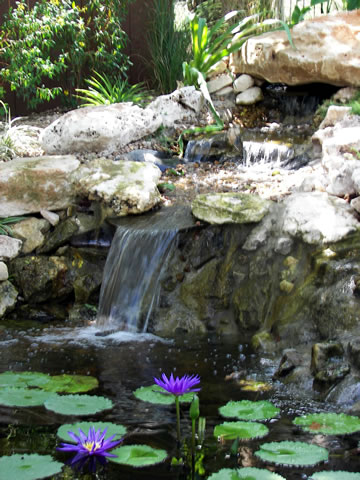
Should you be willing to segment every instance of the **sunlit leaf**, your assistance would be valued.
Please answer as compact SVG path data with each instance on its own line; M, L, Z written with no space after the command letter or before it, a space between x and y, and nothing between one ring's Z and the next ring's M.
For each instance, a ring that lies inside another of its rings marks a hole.
M222 416L229 418L238 418L244 420L263 420L272 418L278 415L280 409L274 406L271 402L267 401L257 401L243 400L241 401L229 401L226 405L219 408L219 411Z
M238 438L241 439L259 438L263 437L268 434L268 428L264 425L259 423L253 422L225 422L219 425L215 426L214 431L214 437L221 437L226 440L230 440Z
M312 466L318 463L328 460L329 453L325 448L315 445L302 442L282 441L284 442L276 442L266 443L260 446L260 449L254 454L263 460L274 463L278 465L299 466Z
M218 472L212 474L207 480L286 480L281 476L268 470L250 467L244 467L246 468L231 469L227 468L223 469Z
M0 457L0 478L4 479L29 480L34 480L46 478L61 472L63 464L54 460L51 456L34 454L29 455L25 454L15 454L13 455Z
M170 405L175 403L174 395L166 393L164 389L159 386L155 384L147 387L141 387L133 392L136 398L150 403L166 405ZM189 403L192 401L194 393L188 393L179 397L180 402Z
M360 473L356 473L343 471L322 471L324 472L319 472L312 474L309 478L309 480L360 480Z
M77 395L70 395L62 396L53 394L54 396L50 398L44 404L47 409L63 415L89 415L97 413L104 410L110 409L114 406L111 400L101 396Z
M0 404L3 405L13 407L26 407L39 406L44 404L44 402L57 396L56 394L49 392L45 392L41 390L22 388L9 387L5 387L0 389Z
M115 463L134 466L135 467L140 467L157 464L165 460L167 456L166 450L156 449L146 445L127 445L116 448L111 451L112 454L117 455L117 457L110 457L109 460Z
M73 439L68 435L68 431L78 434L80 428L86 435L90 428L91 426L97 431L99 428L102 432L107 428L106 437L107 438L110 436L115 435L114 440L119 440L125 435L127 431L126 427L122 425L109 422L79 422L72 424L65 424L59 427L57 432L57 436L63 440L69 443L75 443Z
M271 390L272 388L270 384L263 382L250 379L243 379L238 382L241 387L241 390L245 391L262 392Z
M309 433L319 433L331 435L338 435L351 434L360 430L360 420L358 417L347 415L343 413L338 414L336 413L320 413L316 414L311 414L295 418L293 421L294 424L300 426Z
M85 392L93 389L98 387L98 381L95 377L82 375L74 375L62 374L64 375L49 376L47 382L40 387L44 390L53 392L74 393Z

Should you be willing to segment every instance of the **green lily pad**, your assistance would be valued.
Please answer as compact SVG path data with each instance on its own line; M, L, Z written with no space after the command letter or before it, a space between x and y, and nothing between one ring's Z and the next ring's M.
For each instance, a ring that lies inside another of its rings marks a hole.
M59 427L57 432L57 436L63 440L69 443L75 443L73 439L68 435L68 431L78 434L80 428L86 435L90 428L94 427L96 431L99 429L103 432L107 428L106 438L115 435L114 440L119 440L126 434L127 430L125 426L119 424L115 424L110 422L80 422L72 424L65 424Z
M240 421L236 422L225 422L219 425L215 426L214 431L214 437L222 437L226 440L237 439L235 438L244 439L261 438L268 434L269 430L265 425L259 423L253 422L243 422Z
M258 381L251 379L243 379L238 382L238 383L243 391L262 392L268 391L272 389L271 385L265 382Z
M329 453L325 448L315 445L302 442L282 441L284 442L276 442L266 443L260 446L260 449L254 454L263 460L274 463L278 465L297 466L312 466L318 463L328 460Z
M30 386L35 387L33 386L40 387L48 382L49 375L39 372L19 372L7 371L0 374L0 386L8 386L25 388Z
M229 418L238 418L244 420L264 420L272 418L279 414L280 409L274 406L271 402L267 401L257 401L243 400L241 401L229 401L226 405L219 408L219 411L222 416Z
M360 480L360 473L355 473L343 471L322 471L324 472L319 472L312 474L309 480Z
M133 392L135 397L143 401L155 404L170 405L175 403L174 395L168 393L162 388L155 384L153 385L139 388ZM188 393L178 397L180 402L189 403L192 401L194 393Z
M0 404L11 407L26 407L39 406L44 404L48 400L52 399L56 394L50 392L46 392L39 390L23 388L6 387L0 389Z
M26 388L27 387L36 387L46 391L53 392L74 393L85 392L98 387L98 381L95 377L82 375L73 375L65 374L52 376L39 372L19 372L7 371L0 374L0 386L9 386Z
M16 478L16 480L34 480L46 478L61 472L64 465L61 463L54 460L51 456L34 454L29 455L25 454L15 454L13 455L0 457L0 466L1 478Z
M50 397L44 404L47 409L63 415L90 415L112 408L113 404L111 400L101 396L77 395L68 395L64 396L56 395L57 396Z
M317 414L311 414L295 418L293 421L294 424L300 426L309 433L319 433L331 435L338 435L351 434L360 430L360 418L342 413L339 414L335 413L321 413Z
M156 464L161 462L165 460L167 456L166 450L156 449L146 445L127 445L116 448L111 451L112 454L117 455L117 457L109 457L109 461L116 463L138 467L142 467Z
M250 467L246 467L244 468L234 469L230 469L226 468L219 471L211 475L207 480L287 480L281 476L268 470Z

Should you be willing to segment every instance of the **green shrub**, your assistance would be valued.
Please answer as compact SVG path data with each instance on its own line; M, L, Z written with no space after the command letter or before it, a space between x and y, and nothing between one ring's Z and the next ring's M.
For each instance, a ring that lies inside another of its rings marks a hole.
M183 62L189 59L190 36L188 28L188 25L176 25L174 10L174 0L155 0L153 9L152 20L147 38L151 57L151 70L154 81L154 89L163 94L169 93L175 90L177 86L177 81L181 79Z
M39 0L31 10L25 0L21 0L9 12L0 34L0 59L1 63L0 80L23 98L32 110L41 103L60 95L71 100L74 89L83 86L83 78L96 67L97 72L117 75L121 73L125 74L130 62L123 50L127 37L121 26L128 0L120 2L113 0L91 0L82 8L80 0Z

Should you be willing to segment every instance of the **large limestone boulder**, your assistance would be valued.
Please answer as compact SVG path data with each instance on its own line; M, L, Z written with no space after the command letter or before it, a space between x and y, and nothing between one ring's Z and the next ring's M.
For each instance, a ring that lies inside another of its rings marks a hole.
M217 224L236 223L238 224L258 222L265 216L269 209L272 202L258 197L260 196L241 193L214 193L212 194L201 194L196 197L192 204L192 212L195 217L212 224Z
M129 214L139 214L149 210L159 203L161 199L160 194L157 188L157 184L161 176L161 172L159 168L153 164L147 162L115 161L111 161L101 158L96 160L89 165L81 168L79 173L78 188L79 193L92 200L100 202L107 211L107 215L114 216L125 216Z
M0 164L0 217L15 216L30 213L36 213L43 209L50 210L58 210L66 208L75 202L74 191L72 184L72 175L81 163L73 156L69 155L67 156L50 156L27 158L17 158L9 162Z
M291 30L292 38L296 48L291 47L285 31L276 31L253 37L247 41L240 51L233 53L230 57L230 66L233 73L246 73L273 83L280 82L290 85L306 84L316 82L331 84L339 86L360 86L360 9L349 12L338 12L299 23Z
M43 150L48 154L65 154L77 152L113 152L136 140L153 133L162 125L162 117L150 109L144 109L131 103L119 103L105 106L86 107L68 112L50 125L42 132L41 139Z
M12 233L13 237L22 240L22 253L27 254L32 252L43 245L45 241L45 235L50 228L50 224L47 220L43 219L39 219L32 217L19 222L12 226Z

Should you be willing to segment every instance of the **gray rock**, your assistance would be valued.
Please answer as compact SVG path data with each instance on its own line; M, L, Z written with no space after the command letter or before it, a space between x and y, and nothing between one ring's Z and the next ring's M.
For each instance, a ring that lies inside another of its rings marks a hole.
M254 86L237 95L236 98L236 104L239 105L252 105L264 99L262 91L260 87Z
M7 280L9 276L8 271L7 265L3 262L0 262L0 280L1 282Z
M52 226L56 226L59 223L60 219L59 215L57 213L46 210L41 210L40 213L44 219L46 219Z
M21 251L25 254L30 253L44 244L45 240L45 233L49 230L50 226L49 222L44 219L39 219L32 217L17 223L12 227L12 231L13 237L20 239L23 243Z
M243 92L248 89L254 86L254 80L252 76L245 74L243 74L236 78L233 84L234 90L237 93Z
M233 84L233 79L231 75L227 73L224 73L214 78L208 82L207 81L207 86L210 94L222 89Z
M7 261L8 261L18 256L21 250L22 245L22 241L21 240L4 235L0 235L0 260Z
M17 299L18 293L14 286L8 281L4 281L0 283L0 318L4 316L8 312L15 308Z

